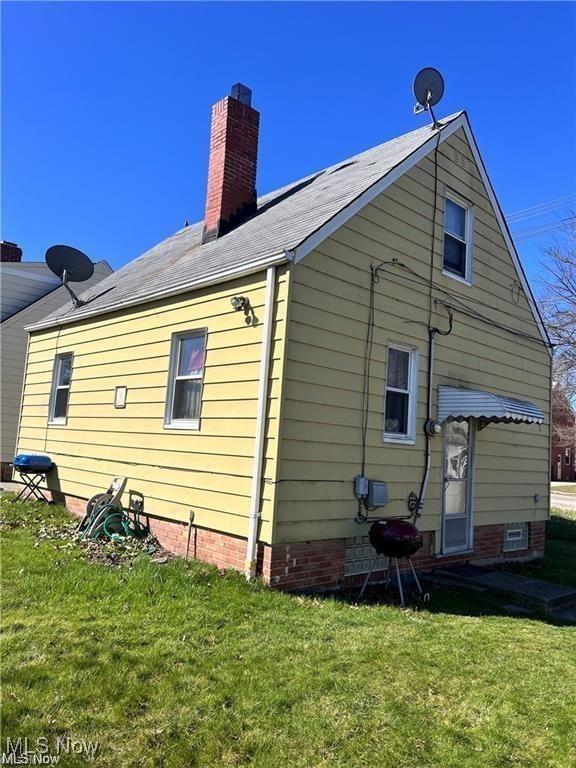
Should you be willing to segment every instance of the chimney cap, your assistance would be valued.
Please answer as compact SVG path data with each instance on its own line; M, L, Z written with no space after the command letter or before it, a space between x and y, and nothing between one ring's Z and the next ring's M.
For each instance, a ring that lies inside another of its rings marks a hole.
M22 249L15 243L3 239L0 243L0 260L2 263L7 262L20 262L22 258Z
M231 97L240 102L248 106L251 106L251 101L252 93L251 89L241 83L237 83L232 86L231 91Z

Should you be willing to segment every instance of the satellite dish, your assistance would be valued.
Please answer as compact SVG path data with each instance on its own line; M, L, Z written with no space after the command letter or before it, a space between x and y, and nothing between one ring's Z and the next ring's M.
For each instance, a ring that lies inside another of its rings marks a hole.
M434 129L440 127L436 120L432 109L441 99L444 93L444 80L440 72L433 67L423 68L416 76L413 85L413 91L417 102L414 108L415 115L424 111L429 111L431 115Z
M45 255L46 263L50 270L61 279L63 284L70 294L75 307L82 306L85 302L78 298L67 283L72 282L82 282L89 279L93 274L94 270L94 266L89 257L79 250L69 246L63 245L54 245L48 249Z

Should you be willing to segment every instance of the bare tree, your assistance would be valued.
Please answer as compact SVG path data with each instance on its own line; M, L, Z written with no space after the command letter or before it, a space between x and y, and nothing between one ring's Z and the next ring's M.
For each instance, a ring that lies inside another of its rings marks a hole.
M555 345L553 372L553 426L553 435L560 444L574 442L574 422L573 411L570 419L569 412L576 402L576 220L573 216L567 225L565 235L545 249L544 269L541 281L540 302L546 324L552 341Z

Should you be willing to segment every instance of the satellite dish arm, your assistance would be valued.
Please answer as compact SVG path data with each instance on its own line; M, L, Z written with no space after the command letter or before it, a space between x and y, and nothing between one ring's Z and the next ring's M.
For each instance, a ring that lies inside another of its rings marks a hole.
M75 308L81 307L87 303L80 299L71 288L68 283L68 271L65 267L62 273L62 282L64 286L70 295Z
M429 111L432 119L432 129L437 129L441 128L441 126L436 119L430 102L432 95L431 91L428 91L426 99L424 105L417 102L414 108L414 114L419 114L425 111Z

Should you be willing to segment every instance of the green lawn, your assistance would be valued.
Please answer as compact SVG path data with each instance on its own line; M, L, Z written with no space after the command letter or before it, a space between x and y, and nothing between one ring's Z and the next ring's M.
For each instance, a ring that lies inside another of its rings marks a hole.
M576 510L552 509L550 519L547 525L546 554L544 560L533 563L517 564L508 567L518 573L529 576L576 587Z
M63 539L38 539L38 529L48 520L55 525L68 520L63 509L3 504L2 550L3 690L2 737L71 737L98 741L95 766L161 768L252 766L267 768L316 768L334 766L366 768L569 767L576 765L576 629L494 614L473 615L487 606L467 611L462 597L434 595L430 611L401 611L388 605L355 606L342 601L293 597L246 583L240 575L177 559L158 566L143 554L117 568L86 561L85 551ZM80 757L63 756L59 766L85 765Z

